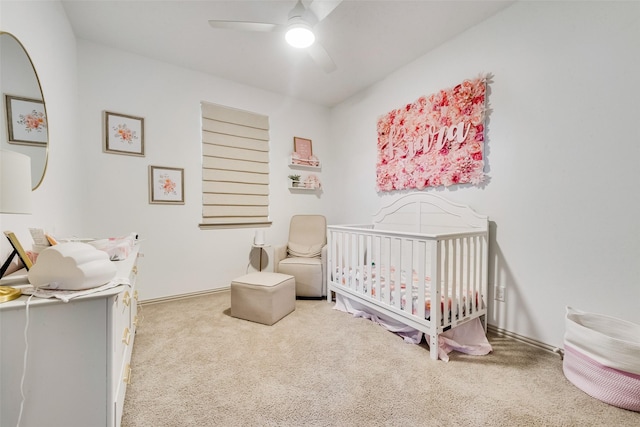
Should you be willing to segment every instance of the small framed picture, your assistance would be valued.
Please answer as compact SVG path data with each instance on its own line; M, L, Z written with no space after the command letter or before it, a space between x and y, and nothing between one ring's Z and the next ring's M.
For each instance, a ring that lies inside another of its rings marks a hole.
M39 146L45 146L48 141L47 119L44 104L41 100L5 95L6 108L9 142L15 144Z
M293 165L306 166L310 166L314 167L319 168L320 163L317 157L313 155L312 146L312 140L298 137L294 137L294 152L293 150L291 161Z
M312 140L298 137L294 137L294 151L295 157L301 160L307 160L311 158L313 154L312 151Z
M139 156L144 156L144 118L105 111L104 121L105 125L104 151L108 153L121 154Z
M14 233L9 231L5 231L4 233L13 248L12 259L16 254L22 262L25 268L28 270L33 266L31 259L27 255L25 251Z
M180 168L152 166L149 166L149 203L154 204L184 204L184 169Z

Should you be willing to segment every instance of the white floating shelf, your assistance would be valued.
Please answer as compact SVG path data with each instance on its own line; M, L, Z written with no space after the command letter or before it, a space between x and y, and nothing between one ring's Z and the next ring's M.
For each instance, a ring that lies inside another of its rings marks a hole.
M302 169L309 170L317 170L321 169L321 164L318 160L317 165L313 165L304 163L294 163L293 161L293 157L290 157L289 162L289 167L292 168Z

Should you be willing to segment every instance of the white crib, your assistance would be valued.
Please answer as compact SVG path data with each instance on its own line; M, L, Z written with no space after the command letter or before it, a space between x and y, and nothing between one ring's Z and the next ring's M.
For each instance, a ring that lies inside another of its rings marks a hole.
M431 358L438 359L438 334L477 318L482 321L486 333L486 322L488 287L488 217L475 213L470 207L451 202L437 195L426 193L413 193L401 197L382 209L374 217L371 225L328 225L328 301L332 302L332 292L377 314L385 316L424 333L428 336Z

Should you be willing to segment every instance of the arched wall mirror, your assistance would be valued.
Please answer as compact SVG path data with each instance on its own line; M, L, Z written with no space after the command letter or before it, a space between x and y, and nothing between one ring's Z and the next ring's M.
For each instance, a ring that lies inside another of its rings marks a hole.
M31 159L32 189L36 189L42 181L46 170L48 154L48 124L44 99L36 71L28 54L21 43L12 34L0 31L0 90L4 107L2 116L0 120L0 148L4 150L13 151L28 155Z

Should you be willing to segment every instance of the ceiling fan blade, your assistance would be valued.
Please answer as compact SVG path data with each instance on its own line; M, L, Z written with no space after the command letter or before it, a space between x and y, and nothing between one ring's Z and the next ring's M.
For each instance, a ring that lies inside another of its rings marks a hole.
M243 31L266 32L283 31L286 27L278 24L258 22L240 21L211 20L210 20L209 19L209 24L214 28L223 29L227 29Z
M337 69L336 65L328 53L321 44L316 41L311 46L307 48L307 52L318 65L321 66L326 73L331 73Z
M318 21L321 21L329 15L343 0L314 0L306 7L311 10L317 18Z

